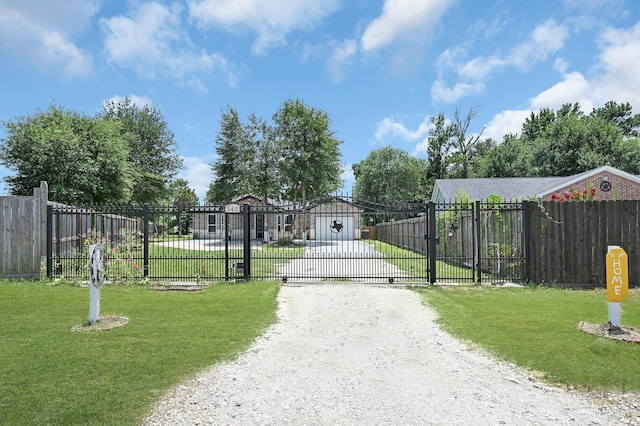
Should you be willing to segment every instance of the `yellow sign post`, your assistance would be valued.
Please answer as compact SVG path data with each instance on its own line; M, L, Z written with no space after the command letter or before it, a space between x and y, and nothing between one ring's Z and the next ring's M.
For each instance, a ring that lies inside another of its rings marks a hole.
M606 258L607 298L609 305L609 322L616 327L620 327L620 302L628 300L628 257L624 249L618 246L609 246Z

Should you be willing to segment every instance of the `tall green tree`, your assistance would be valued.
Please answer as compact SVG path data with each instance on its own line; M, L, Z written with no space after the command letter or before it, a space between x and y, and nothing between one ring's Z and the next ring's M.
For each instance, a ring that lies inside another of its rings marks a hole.
M424 200L429 197L426 179L428 165L426 161L412 156L404 150L390 147L384 147L373 151L362 161L352 166L355 177L354 197L357 199L391 203Z
M494 143L486 148L477 160L474 176L479 177L528 177L532 176L532 158L533 152L530 146L522 142L520 138L513 134L506 134L500 144Z
M435 179L441 179L447 177L447 172L448 160L451 147L451 139L453 135L453 127L446 119L444 113L440 113L436 116L432 116L430 120L433 126L429 131L427 152L428 158L428 168L427 177L432 186Z
M199 200L198 197L193 189L189 187L189 183L184 179L175 179L168 184L168 196L170 205L177 207L180 213L184 212L190 208L199 204ZM169 228L177 227L180 235L187 235L192 222L192 215L188 214L177 214L179 215L172 216L168 224Z
M343 142L335 137L328 114L321 110L307 105L301 101L288 99L273 116L274 128L282 161L280 168L282 174L284 195L287 199L304 203L309 199L325 196L338 189L342 182L341 176L342 168L339 146Z
M498 176L566 176L576 174L605 165L610 165L634 174L640 173L640 141L637 135L640 116L633 114L629 105L609 102L603 107L594 109L588 116L582 111L578 103L564 105L556 111L546 108L529 116L523 124L521 136L507 135L502 143L489 150L479 162L481 175L485 177Z
M591 117L600 118L607 122L615 124L623 133L625 137L640 137L640 114L633 114L632 107L629 103L625 103L619 104L614 101L608 101L603 107L594 109L591 114Z
M274 130L270 127L266 121L252 113L249 116L245 128L254 146L254 157L251 166L251 171L252 193L262 197L264 205L267 205L268 198L279 199L282 192L282 174L280 170L282 159L275 136Z
M473 120L477 115L477 110L474 108L470 108L466 115L462 115L459 108L457 106L454 111L454 119L451 128L452 135L451 144L453 152L450 161L454 174L456 178L467 178L469 175L469 168L472 161L478 152L479 142L484 129L478 134L469 134L469 128Z
M103 120L98 117L90 117L64 108L51 105L47 110L3 122L7 136L3 139L0 148L0 162L14 174L4 177L11 193L17 195L28 195L32 193L32 188L39 186L40 181L48 181L50 200L75 205L119 204L129 202L134 184L134 171L128 160L130 147L123 135L118 123Z
M165 198L169 183L176 175L183 164L181 157L175 152L177 147L173 133L170 129L160 109L155 104L136 105L129 97L106 102L100 115L103 119L120 123L121 132L129 145L129 152L128 161L133 167L136 182L131 197L132 203L155 203Z
M218 156L212 165L212 170L215 177L208 191L207 198L208 202L228 202L235 197L248 194L252 194L262 197L266 206L267 198L279 198L281 177L279 166L281 158L272 129L265 120L252 113L244 124L240 119L236 110L228 106L226 110L221 113L220 130L217 135L215 148Z
M209 187L206 198L209 203L225 203L240 195L253 193L253 180L252 171L256 153L257 145L240 119L236 110L227 105L226 109L221 111L220 129L216 136L215 147L217 158L211 165L214 176L214 180Z

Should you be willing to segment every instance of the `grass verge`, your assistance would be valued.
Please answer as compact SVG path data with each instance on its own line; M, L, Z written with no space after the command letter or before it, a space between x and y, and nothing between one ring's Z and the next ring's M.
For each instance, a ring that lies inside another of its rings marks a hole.
M603 290L581 291L548 288L508 289L469 287L461 288L417 288L428 304L438 312L441 326L453 335L483 347L499 357L542 375L546 381L586 390L611 390L640 392L640 345L589 335L577 329L577 322L606 323L608 319L606 294ZM622 326L640 329L640 290L630 290L629 302L622 302Z
M172 386L214 364L231 359L249 346L276 318L276 299L279 287L273 283L220 284L198 292L157 291L141 286L102 286L101 291L101 315L125 315L131 320L126 326L105 332L72 332L73 327L88 320L89 289L68 285L48 286L43 284L0 281L0 424L5 425L105 425L138 425L155 400Z
M229 275L234 279L232 265L238 262L243 262L243 250L230 248L227 260L225 250L195 250L156 244L152 242L149 246L149 269L148 280L189 280L198 282L224 279L228 270ZM277 277L278 265L303 256L305 247L295 246L281 246L273 244L266 244L252 251L252 276L261 278L270 277ZM142 248L131 250L109 249L108 274L110 281L129 284L141 281L143 277L144 258ZM82 250L71 257L59 260L59 273L61 277L72 280L88 280L89 266L89 258L88 245ZM186 243L199 240L175 240ZM54 259L54 265L58 262Z
M376 250L384 255L386 261L396 266L413 277L420 278L424 278L428 277L428 258L423 254L418 253L387 243L370 239L369 242ZM458 281L473 282L474 276L474 271L470 268L445 262L441 260L436 260L436 276L441 277L439 281L453 280ZM487 274L483 277L488 280L495 279L492 274Z

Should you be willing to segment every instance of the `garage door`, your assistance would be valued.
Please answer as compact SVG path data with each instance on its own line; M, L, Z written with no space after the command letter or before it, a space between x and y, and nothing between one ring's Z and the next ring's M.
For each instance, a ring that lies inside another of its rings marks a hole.
M350 216L343 217L325 216L318 216L315 221L316 237L317 240L354 240L354 218Z

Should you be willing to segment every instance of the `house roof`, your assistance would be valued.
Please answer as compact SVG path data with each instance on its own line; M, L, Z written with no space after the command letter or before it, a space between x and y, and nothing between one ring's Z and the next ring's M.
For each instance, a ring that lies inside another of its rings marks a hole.
M508 200L529 197L542 197L586 178L605 172L616 174L636 182L640 184L640 178L610 166L605 166L571 176L561 177L531 177L489 178L447 179L436 179L431 199L435 202L444 202L455 201L455 194L460 189L464 189L472 200L486 200L491 194L497 194Z
M276 200L268 197L267 201L268 205L285 212L290 211L299 211L304 209L309 210L325 204L338 202L353 205L346 197L340 196L329 196L315 200L307 200L304 206L302 203L282 200ZM205 213L224 212L227 206L235 206L239 207L250 198L262 204L262 198L251 194L245 194L235 198L225 205L209 205L190 208L190 212L197 213ZM363 210L358 207L354 207L360 210Z
M546 178L479 178L457 179L437 179L434 188L431 199L435 202L442 201L455 201L456 192L462 188L472 200L486 200L491 194L497 194L508 200L513 200L524 197L533 196L552 187L560 186L570 178L567 177L550 177Z

